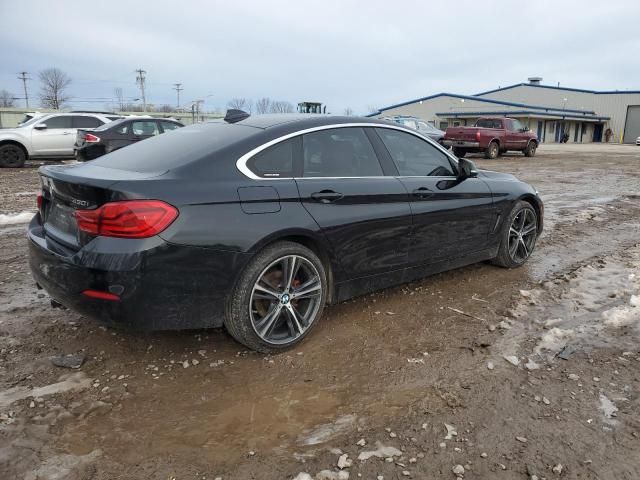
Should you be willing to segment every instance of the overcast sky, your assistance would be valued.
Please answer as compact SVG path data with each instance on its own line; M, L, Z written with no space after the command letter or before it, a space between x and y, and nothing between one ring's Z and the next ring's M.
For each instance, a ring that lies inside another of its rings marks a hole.
M16 72L27 71L33 79L28 84L32 98L39 89L36 72L47 67L60 67L74 80L68 91L74 97L71 107L104 108L114 98L114 87L122 87L127 98L139 98L134 69L147 70L147 102L158 104L177 102L172 83L183 83L181 104L204 97L206 109L223 108L231 97L259 98L264 96L296 102L308 100L324 102L332 113L342 113L347 106L357 113L438 92L470 94L523 81L530 75L542 76L546 84L592 89L640 89L640 0L608 0L603 2L522 0L500 1L417 1L379 0L266 1L71 1L0 0L0 87L22 97L22 86Z

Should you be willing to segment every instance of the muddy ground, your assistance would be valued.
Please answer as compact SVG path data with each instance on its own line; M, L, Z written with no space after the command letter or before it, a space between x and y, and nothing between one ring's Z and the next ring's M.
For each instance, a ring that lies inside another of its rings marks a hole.
M319 326L299 348L273 357L246 351L223 331L195 331L142 335L107 329L72 312L50 308L48 296L36 289L27 269L25 223L0 225L0 479L340 479L455 478L454 470L467 479L639 479L640 470L640 148L602 145L582 146L543 146L532 160L513 154L491 161L473 157L480 167L514 173L537 187L546 203L546 228L528 265L512 271L481 263L328 308ZM34 209L37 175L33 168L0 170L0 216ZM81 353L87 358L79 370L53 366L51 356Z

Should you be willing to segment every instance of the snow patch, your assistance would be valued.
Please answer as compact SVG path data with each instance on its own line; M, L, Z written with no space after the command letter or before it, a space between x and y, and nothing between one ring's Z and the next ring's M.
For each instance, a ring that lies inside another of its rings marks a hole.
M37 398L68 391L88 388L91 383L91 379L87 378L83 372L78 372L73 374L62 376L60 382L32 389L27 387L14 387L0 392L0 408L7 407L16 401L31 397Z
M618 409L614 403L607 397L601 393L600 396L600 402L599 409L603 414L607 423L614 424L618 422L614 418Z
M535 353L548 352L558 353L568 342L568 341L574 338L575 334L574 330L570 329L562 329L558 327L553 327L543 335L535 348Z
M383 458L390 458L395 456L402 457L402 452L394 447L388 446L384 446L378 442L376 450L369 451L365 451L361 452L358 456L358 460L365 461L372 457Z
M299 442L305 445L316 445L325 442L336 435L342 433L351 429L356 420L356 416L352 414L350 415L344 415L340 417L333 423L320 425L305 435L299 438Z
M33 217L35 213L31 211L25 211L15 214L0 214L0 225L11 225L24 223L28 223Z

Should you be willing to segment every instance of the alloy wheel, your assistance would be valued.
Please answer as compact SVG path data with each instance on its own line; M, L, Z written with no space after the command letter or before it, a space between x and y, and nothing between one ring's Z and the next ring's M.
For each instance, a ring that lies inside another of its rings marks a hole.
M510 256L513 261L519 263L523 263L531 254L535 245L537 233L537 221L536 216L532 209L528 208L523 208L515 216L509 230L509 238L508 243Z
M278 345L290 343L305 333L311 326L315 320L321 305L322 297L322 283L317 269L311 262L302 256L294 255L287 255L276 260L266 267L258 277L253 287L250 299L250 317L252 326L256 334L265 342Z

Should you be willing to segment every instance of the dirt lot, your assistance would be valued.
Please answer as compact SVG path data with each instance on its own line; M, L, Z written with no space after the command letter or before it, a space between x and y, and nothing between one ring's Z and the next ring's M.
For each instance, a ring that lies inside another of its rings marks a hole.
M602 145L584 146L543 146L532 160L515 154L490 161L473 157L480 167L515 173L538 188L546 203L546 229L528 266L508 271L483 263L330 307L316 330L298 349L280 355L266 356L246 351L222 331L194 331L143 336L108 329L68 311L50 308L48 296L36 289L27 269L25 223L0 225L0 478L49 479L346 479L456 478L454 471L466 479L640 479L640 148ZM7 214L33 210L37 185L36 169L0 170L0 224ZM87 356L80 369L59 368L50 362L53 356L79 353Z

